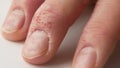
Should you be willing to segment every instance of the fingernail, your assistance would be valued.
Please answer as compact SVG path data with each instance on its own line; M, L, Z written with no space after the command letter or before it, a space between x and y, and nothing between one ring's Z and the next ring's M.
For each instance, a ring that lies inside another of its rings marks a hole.
M95 48L90 47L86 47L82 49L76 59L74 63L74 64L73 68L95 68L96 60L96 53L94 49Z
M46 54L48 50L49 40L48 36L46 32L37 30L38 31L33 32L32 34L28 39L25 44L25 47L23 52L23 56L29 59L34 58L45 55Z
M17 9L15 10L9 15L5 21L5 23L4 23L2 28L4 29L1 29L5 32L10 33L16 32L18 30L23 26L25 19L25 15L23 10Z

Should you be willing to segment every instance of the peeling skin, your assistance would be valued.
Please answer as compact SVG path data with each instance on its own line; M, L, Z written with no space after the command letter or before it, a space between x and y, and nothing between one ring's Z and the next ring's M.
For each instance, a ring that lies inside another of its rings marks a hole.
M38 30L41 31L43 31L47 33L49 40L48 49L47 53L43 56L42 57L38 57L34 59L29 60L29 59L26 61L33 63L37 63L38 65L38 62L43 63L44 63L52 58L53 56L56 52L66 33L70 25L74 22L81 12L85 6L83 6L82 7L81 4L77 4L80 3L78 2L82 3L84 2L80 2L83 0L75 0L77 1L71 0L66 0L66 2L63 0L55 1L57 0L47 0L47 1L43 3L39 9L38 9L33 18L32 21L29 32L28 36L31 36L32 33ZM30 37L26 38L29 39L29 38ZM82 4L83 5L84 5L86 4ZM79 6L80 6L81 6L80 8ZM74 6L71 6L72 5ZM39 61L40 60L42 61Z
M57 36L62 35L59 33L64 31L62 30L66 31L72 24L79 15L78 14L82 12L83 7L86 6L87 2L89 2L89 0L83 1L76 0L78 1L77 3L73 1L69 1L69 0L68 1L69 4L61 3L63 2L65 2L61 0L60 2L56 1L46 1L41 5L40 10L36 10L38 11L36 12L34 17L33 18L30 28L30 30L28 36L34 32L34 31L39 30L44 31L50 35L54 35L54 34L56 35L57 33ZM74 4L74 6L68 7L73 4ZM78 4L78 2L81 2L81 4ZM65 6L68 8L63 7ZM72 15L70 14L75 13ZM60 4L62 5L57 5ZM79 7L80 6L82 7Z
M40 18L40 14L39 16L36 16L36 23L37 23L42 26L40 27L42 28L46 27L50 29L52 28L52 22L48 22L47 20L43 20Z
M64 16L59 14L59 12L54 8L48 6L50 5L43 5L45 6L41 6L41 10L37 11L37 12L34 17L33 20L33 22L31 27L32 31L31 29L32 32L36 30L40 30L49 31L53 29L55 28L53 27L57 24L55 23L62 22L58 24L61 25L66 25L62 23L65 23L60 21L65 21L60 19L63 19L64 18ZM63 18L62 18L62 17L63 17Z
M87 2L88 4L89 0L82 1L76 0L79 2L81 2L81 5L77 4L75 4L76 2L72 1L68 1L68 3L69 3L71 4L69 4L62 3L65 1L56 2L58 1L46 1L42 4L44 5L41 5L40 10L38 10L33 18L33 19L30 31L32 32L36 30L42 30L50 33L52 30L57 30L57 31L61 29L55 29L58 28L60 25L63 31L64 28L64 30L68 27L72 25L72 24L79 15L77 14L81 12L81 9L83 9L83 8L86 4ZM77 10L79 6L83 6L79 8L81 8L79 11L76 11L76 8ZM66 6L71 6L69 5L72 4L70 5L74 4L74 5L75 6L68 7ZM73 13L75 13L74 15L70 15ZM67 8L64 8L65 5ZM62 5L57 5L60 4ZM67 24L70 23L69 25ZM53 3L54 2L56 3Z

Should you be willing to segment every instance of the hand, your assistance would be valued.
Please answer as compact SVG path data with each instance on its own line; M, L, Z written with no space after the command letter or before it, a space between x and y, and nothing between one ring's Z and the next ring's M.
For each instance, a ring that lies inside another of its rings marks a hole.
M68 29L78 17L81 13L92 0L43 0L13 0L13 2L10 9L2 28L2 33L5 38L9 40L15 41L19 41L25 39L26 39L25 45L23 49L22 54L25 60L30 63L35 64L42 64L48 62L55 54ZM119 38L120 28L120 0L98 0L96 4L96 6L92 15L90 19L86 25L80 38L73 62L73 68L102 68L104 64L110 55L116 44Z

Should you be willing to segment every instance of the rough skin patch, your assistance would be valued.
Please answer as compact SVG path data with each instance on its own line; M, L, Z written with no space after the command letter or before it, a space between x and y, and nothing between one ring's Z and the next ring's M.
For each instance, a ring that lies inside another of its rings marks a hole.
M59 22L59 21L62 17L56 9L47 5L42 5L44 6L41 6L40 10L38 10L33 19L32 26L31 25L32 31L37 30L37 29L46 31L47 30L51 30L54 26L55 24Z

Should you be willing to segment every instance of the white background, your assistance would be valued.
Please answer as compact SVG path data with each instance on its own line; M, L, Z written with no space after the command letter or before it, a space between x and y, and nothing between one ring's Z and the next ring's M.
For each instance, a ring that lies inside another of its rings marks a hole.
M92 11L92 8L88 8L80 17L76 22L70 29L69 32L64 40L64 42L62 43L60 48L57 54L53 60L48 63L44 65L32 65L28 63L27 63L22 59L21 55L21 51L24 41L22 42L12 42L5 39L0 35L0 68L71 68L71 65L74 52L76 46L82 29L89 18L90 15ZM117 49L116 47L114 54L110 57L110 58L104 68L120 68L120 47L118 43ZM12 0L0 0L0 27L4 21L5 17L10 6Z

